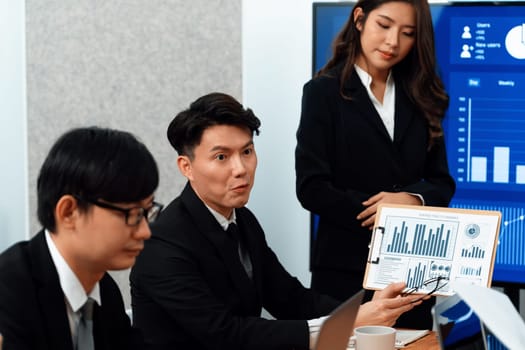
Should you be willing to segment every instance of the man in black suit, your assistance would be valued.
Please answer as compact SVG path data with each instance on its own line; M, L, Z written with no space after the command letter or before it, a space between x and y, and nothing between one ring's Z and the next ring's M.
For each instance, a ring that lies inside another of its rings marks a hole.
M15 244L0 255L0 332L3 336L4 347L11 350L34 349L65 350L96 349L133 349L142 347L142 337L139 331L132 328L118 286L106 271L130 268L143 246L143 242L151 236L147 220L153 220L160 210L159 205L153 202L153 193L158 184L158 170L154 159L145 146L129 133L115 130L92 127L71 130L59 138L51 149L41 168L37 183L38 205L38 217L44 229L28 241ZM93 305L90 312L84 312L84 305Z
M169 141L178 153L177 165L188 182L181 195L168 206L152 226L152 238L147 242L130 275L134 325L142 329L148 349L265 349L307 349L314 347L315 335L310 329L319 317L329 314L339 303L335 300L305 288L285 270L265 241L264 233L254 215L245 207L253 184L257 160L252 135L258 132L260 122L250 109L246 109L232 97L221 93L212 93L198 99L186 110L178 114L167 129ZM398 296L405 284L399 282L376 294L375 300L363 305L356 324L393 324L399 315L415 306L414 298ZM259 317L263 306L277 320L269 320Z

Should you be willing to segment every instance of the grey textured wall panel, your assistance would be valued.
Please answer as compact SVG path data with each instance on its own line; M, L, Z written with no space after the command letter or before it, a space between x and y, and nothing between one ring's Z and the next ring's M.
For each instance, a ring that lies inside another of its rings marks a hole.
M201 95L213 91L223 91L241 99L241 0L127 0L81 0L73 1L51 0L26 0L27 60L27 96L30 226L32 234L40 227L36 219L36 180L40 166L52 142L61 134L72 127L94 125L123 129L134 133L148 146L159 163L161 183L156 195L159 201L166 203L179 193L185 182L176 166L176 156L165 136L168 124L176 113L187 107L189 103ZM127 275L123 275L120 282L126 302L129 303Z

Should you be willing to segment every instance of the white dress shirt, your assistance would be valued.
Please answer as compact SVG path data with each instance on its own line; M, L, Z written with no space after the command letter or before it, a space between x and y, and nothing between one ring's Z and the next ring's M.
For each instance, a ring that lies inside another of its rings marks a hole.
M394 122L395 108L395 82L390 71L387 79L382 103L376 98L371 89L372 77L365 71L357 65L354 65L356 71L361 81L365 87L374 106L381 118L386 129L392 141L394 138L394 130L395 126Z
M391 71L389 73L387 79L382 103L376 98L371 89L372 77L365 71L357 65L354 65L356 71L362 83L365 87L372 102L376 110L380 116L387 131L392 141L394 139L395 119L395 83ZM417 193L408 193L420 199L422 205L425 205L425 201L422 195Z
M46 241L52 259L57 271L59 277L60 285L65 297L65 301L73 343L75 343L77 326L80 320L80 310L89 297L93 298L98 305L101 305L101 301L99 283L97 282L90 294L87 295L81 283L58 250L50 234L46 229L45 234Z

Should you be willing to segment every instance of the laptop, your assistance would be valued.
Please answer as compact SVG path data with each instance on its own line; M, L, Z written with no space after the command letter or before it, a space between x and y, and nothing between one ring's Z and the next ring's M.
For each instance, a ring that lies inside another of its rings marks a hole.
M433 307L433 315L441 350L503 350L507 349L488 329L472 309L458 294L454 294Z
M328 318L323 323L320 329L316 345L315 350L346 350L353 330L358 311L363 299L365 291L362 289L351 297L332 312Z

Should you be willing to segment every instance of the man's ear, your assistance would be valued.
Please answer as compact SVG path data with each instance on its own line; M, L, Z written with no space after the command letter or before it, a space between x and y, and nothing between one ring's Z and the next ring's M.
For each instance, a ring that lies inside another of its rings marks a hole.
M358 7L354 9L353 15L353 19L357 29L360 31L362 31L363 26L363 22L364 14L362 8Z
M55 219L57 227L71 228L75 227L76 220L78 217L78 204L76 199L71 195L65 195L60 198L55 207Z
M192 181L193 179L192 169L192 165L191 161L189 157L185 155L181 155L183 156L178 156L177 160L177 164L181 173L189 180Z

